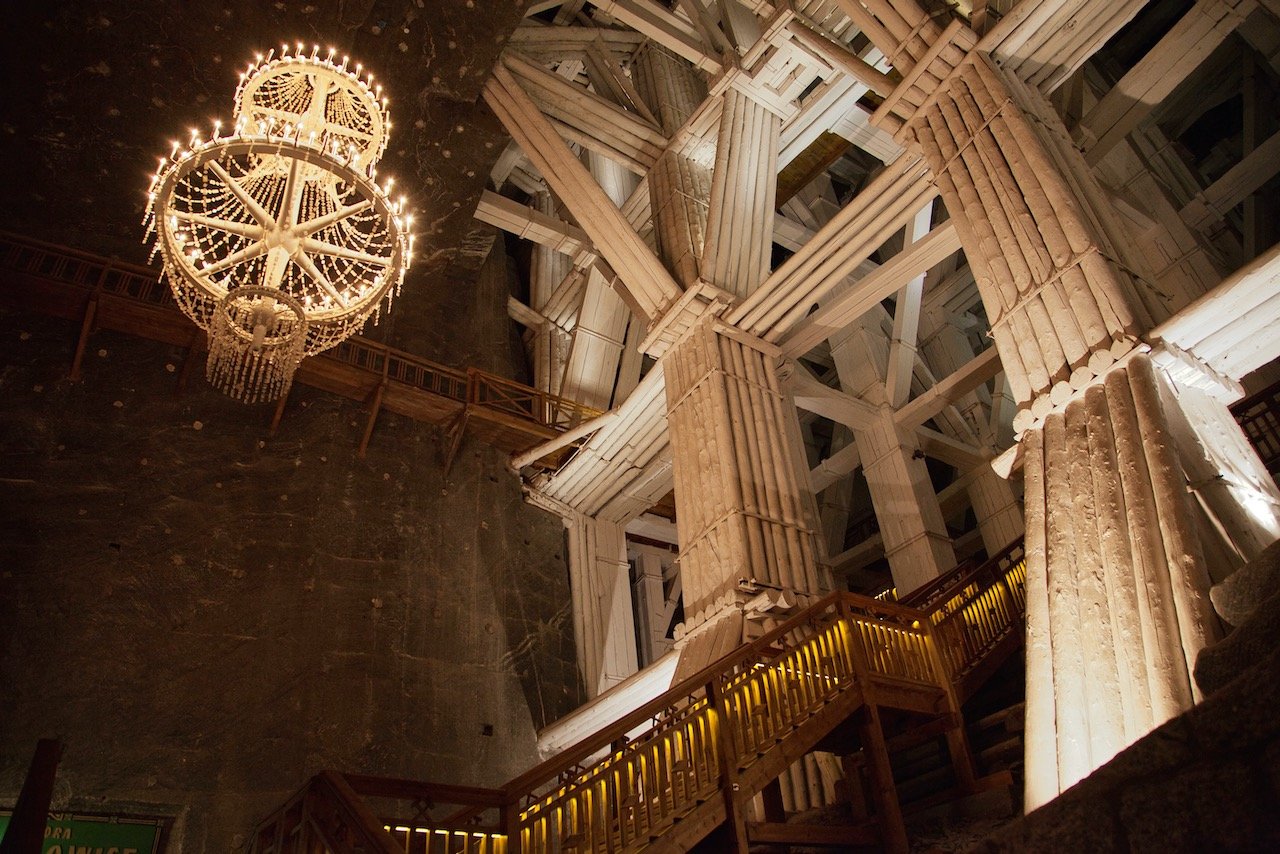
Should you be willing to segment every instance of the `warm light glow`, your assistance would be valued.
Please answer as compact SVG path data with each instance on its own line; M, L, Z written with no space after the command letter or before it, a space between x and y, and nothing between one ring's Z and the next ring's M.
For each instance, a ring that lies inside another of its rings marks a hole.
M221 122L215 122L212 140L205 142L194 127L187 147L175 141L170 160L160 159L160 171L152 177L145 223L180 308L210 335L207 378L227 394L247 402L275 399L286 393L302 356L322 352L358 331L370 315L376 319L398 290L410 261L408 223L398 215L404 204L393 200L374 182L374 165L387 145L388 116L367 79L351 73L320 55L316 45L308 55L299 41L295 55L283 44L279 53L258 54L237 89L233 134L220 138Z

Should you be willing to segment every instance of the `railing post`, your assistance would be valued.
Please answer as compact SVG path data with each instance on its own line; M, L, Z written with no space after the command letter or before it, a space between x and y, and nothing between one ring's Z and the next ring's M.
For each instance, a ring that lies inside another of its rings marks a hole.
M842 597L839 610L848 622L849 651L855 677L864 705L858 714L858 729L871 778L872 798L875 804L877 821L880 827L884 850L901 854L908 852L909 846L880 717L864 642L856 624L855 616L849 602Z
M507 841L507 854L522 854L522 844L519 821L520 814L519 803L519 795L513 795L510 791L504 790L504 798L499 810L499 822Z
M724 846L721 850L744 853L748 852L745 821L737 794L740 787L737 777L737 752L730 729L730 720L719 676L715 676L707 683L706 690L709 704L717 718L718 764L721 790L725 809L725 833Z
M972 754L964 725L961 706L952 675L941 654L936 629L931 620L926 618L918 621L925 633L925 644L946 696L949 716L952 724L946 731L945 736L949 753L958 783L963 789L972 789L976 778ZM952 616L964 619L961 613Z

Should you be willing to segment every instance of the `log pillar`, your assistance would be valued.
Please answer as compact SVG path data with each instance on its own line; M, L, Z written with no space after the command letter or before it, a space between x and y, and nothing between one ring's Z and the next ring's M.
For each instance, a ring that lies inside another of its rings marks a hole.
M657 250L668 270L682 286L688 287L698 280L707 224L708 200L711 192L712 164L709 159L672 146L659 156L648 176ZM664 133L670 136L680 129L706 97L706 84L695 70L668 50L654 43L647 43L638 55L634 68L638 90L653 114L659 118Z
M813 523L813 503L802 478L801 438L794 408L783 393L777 371L782 354L774 347L706 316L663 355L674 476L685 618L676 682L748 640L775 613L806 603L819 590Z
M1000 477L988 466L983 466L966 489L972 505L984 547L988 555L993 555L1024 536L1025 530L1021 501L1008 481Z
M579 661L588 695L594 697L638 670L634 622L624 526L582 514L571 513L563 518L568 531L568 552L574 620L574 629Z
M1085 776L1130 743L1199 699L1191 671L1196 655L1220 631L1208 599L1209 577L1174 427L1183 420L1204 420L1180 402L1167 377L1157 371L1138 337L1166 312L1090 170L1044 97L975 52L906 129L933 168L942 196L952 212L976 279L1011 390L1020 410L1013 423L1024 444L1027 587L1026 809L1036 808Z
M930 477L915 435L900 429L887 399L885 377L888 365L888 345L873 314L831 338L831 352L842 389L880 407L878 418L873 424L855 430L855 440L898 595L906 594L956 565L954 551Z
M856 432L859 453L895 585L899 595L905 595L956 565L954 551L923 456L913 435L906 434L898 426L892 409L886 405L880 408L876 421L869 428Z
M777 182L780 117L737 89L729 88L724 95L709 202L706 238L703 246L701 275L704 280L735 296L744 297L753 292L769 273Z
M559 394L570 343L570 336L556 323L548 321L532 332L530 347L535 386L552 394ZM570 258L557 250L535 243L532 248L530 272L530 306L545 316L551 311L556 291L574 271ZM549 192L540 192L533 197L533 207L541 213L556 216L554 202Z

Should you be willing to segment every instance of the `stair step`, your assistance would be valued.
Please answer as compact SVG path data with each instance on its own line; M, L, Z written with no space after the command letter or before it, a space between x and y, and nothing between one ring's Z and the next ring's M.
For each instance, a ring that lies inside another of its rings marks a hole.
M1016 735L980 751L978 755L980 762L986 767L990 768L1001 762L1016 758L1020 760L1023 754L1024 742L1021 735Z
M1024 716L1024 703L1019 702L970 723L970 730L973 732L1000 727L1008 728L1014 724L1020 730L1023 724Z

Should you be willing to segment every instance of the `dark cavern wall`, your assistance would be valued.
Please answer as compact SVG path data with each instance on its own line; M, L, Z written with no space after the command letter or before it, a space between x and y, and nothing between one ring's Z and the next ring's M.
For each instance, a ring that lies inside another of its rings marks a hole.
M355 456L366 417L361 405L295 386L277 435L266 437L273 406L247 407L213 392L195 372L185 393L175 392L183 353L165 346L100 331L90 342L82 382L65 379L76 331L72 324L4 311L0 323L0 734L0 802L13 803L37 738L58 736L67 745L55 792L54 808L167 816L175 820L170 851L228 851L237 847L256 822L319 769L330 768L476 785L497 784L535 761L534 729L580 703L561 522L525 504L500 452L470 440L444 478L444 432L384 413L365 459Z

